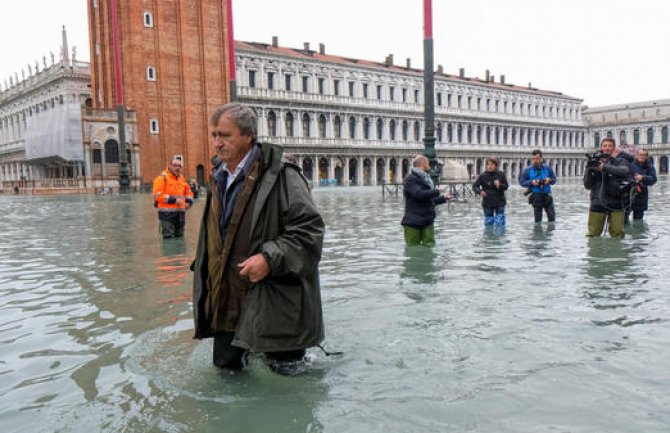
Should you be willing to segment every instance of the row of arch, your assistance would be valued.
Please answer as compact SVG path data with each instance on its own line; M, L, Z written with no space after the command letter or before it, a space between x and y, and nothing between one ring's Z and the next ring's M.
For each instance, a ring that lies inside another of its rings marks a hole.
M5 143L23 138L27 127L27 122L28 118L41 111L45 111L58 105L64 104L64 95L59 95L48 99L24 108L17 112L11 114L0 119L0 144Z
M656 143L667 144L669 143L669 130L668 126L663 126L659 127L646 127L646 144L652 144ZM599 144L601 140L601 137L615 138L612 130L606 130L603 135L600 134L604 131L598 131L594 132L594 144ZM637 145L641 144L641 133L644 128L633 128L632 133L633 139L631 144ZM619 130L618 139L620 144L625 144L629 143L628 131L624 129ZM657 136L656 132L657 130L661 133L657 140Z
M422 139L422 122L415 119L400 119L369 116L313 114L305 112L298 116L289 111L284 114L281 122L274 110L268 110L266 120L266 135L272 138L281 136L292 137L301 136L305 138L364 139L362 140L418 141ZM559 130L539 128L457 123L437 121L436 125L435 136L438 143L518 145L549 147L585 147L585 132L580 130Z

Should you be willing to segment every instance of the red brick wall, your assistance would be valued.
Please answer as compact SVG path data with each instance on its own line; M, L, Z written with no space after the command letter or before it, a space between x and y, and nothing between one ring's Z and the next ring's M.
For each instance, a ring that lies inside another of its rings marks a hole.
M195 177L197 165L202 164L208 171L211 152L211 142L209 138L208 118L216 107L228 101L229 78L225 43L227 24L225 0L117 0L119 12L123 90L126 107L136 110L141 159L141 169L144 182L150 182L165 166L168 158L174 154L184 154L187 177ZM94 108L116 108L111 21L111 0L96 0L97 7L93 7L93 0L88 0L91 49L91 79ZM151 28L145 27L143 21L144 12L152 12L154 24ZM151 134L149 127L151 117L159 120L159 134ZM156 81L147 81L146 66L153 66L156 71Z

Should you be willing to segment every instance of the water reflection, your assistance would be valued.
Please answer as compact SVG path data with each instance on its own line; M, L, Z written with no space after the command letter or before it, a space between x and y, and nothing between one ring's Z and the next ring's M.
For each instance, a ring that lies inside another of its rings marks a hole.
M425 247L420 245L406 246L404 250L403 266L400 275L401 279L415 282L421 284L434 284L438 280L439 274L436 265L436 259L437 255L434 247Z

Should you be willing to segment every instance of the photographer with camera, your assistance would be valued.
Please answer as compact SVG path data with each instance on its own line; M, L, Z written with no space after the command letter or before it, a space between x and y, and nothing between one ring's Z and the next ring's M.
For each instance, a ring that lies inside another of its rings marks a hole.
M615 143L613 138L606 137L601 142L599 151L593 154L587 155L588 159L583 179L584 187L590 191L590 204L588 220L588 229L587 236L600 236L607 221L609 225L609 232L612 237L624 237L624 211L629 191L627 187L630 174L630 167L628 162L621 158L613 156L615 149Z
M644 211L648 210L648 187L655 184L657 180L655 167L648 158L648 149L640 148L634 161L632 164L631 169L635 183L635 190L631 205L631 209L626 211L625 216L625 224L628 224L630 211L633 211L633 221L642 220L644 215Z
M519 178L520 185L527 188L527 194L529 197L529 204L532 204L534 211L534 221L537 223L542 221L543 208L546 213L548 222L555 222L555 210L551 193L551 185L556 184L556 176L552 168L543 162L543 155L540 149L534 149L531 154L531 158L532 164L524 169Z

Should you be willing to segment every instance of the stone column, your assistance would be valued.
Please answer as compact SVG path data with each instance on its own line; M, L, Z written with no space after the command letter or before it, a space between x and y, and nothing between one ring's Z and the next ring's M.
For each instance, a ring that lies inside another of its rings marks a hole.
M336 158L331 156L332 157L327 158L328 163L328 167L327 171L328 175L328 179L330 182L330 180L335 178L335 162Z
M376 157L372 157L371 172L371 185L376 187L377 183L377 157L375 156Z
M106 170L105 147L103 143L100 147L101 157L101 175L103 186L105 181L107 180L106 171Z
M364 169L363 165L364 159L363 157L357 157L357 183L360 187L361 186L365 184L364 179Z
M344 159L343 173L342 186L349 186L350 173L349 168L349 162L350 158L345 156Z
M318 155L313 155L313 159L312 182L313 188L319 187L319 159Z
M86 177L90 177L92 172L91 167L92 169L91 160L91 154L90 145L86 145L84 151L85 149L84 156L84 176Z
M403 158L400 157L396 158L396 171L395 176L393 180L394 183L398 184L402 183L402 159Z

